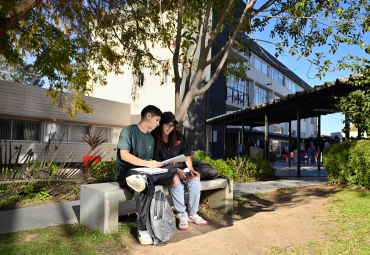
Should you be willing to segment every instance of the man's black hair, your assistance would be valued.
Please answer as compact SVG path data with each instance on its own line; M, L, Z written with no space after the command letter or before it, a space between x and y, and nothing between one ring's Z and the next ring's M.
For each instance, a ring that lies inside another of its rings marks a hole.
M156 116L157 116L161 117L162 113L160 109L153 105L149 105L145 107L141 112L141 119L144 119L148 112L149 113L152 115L152 118Z

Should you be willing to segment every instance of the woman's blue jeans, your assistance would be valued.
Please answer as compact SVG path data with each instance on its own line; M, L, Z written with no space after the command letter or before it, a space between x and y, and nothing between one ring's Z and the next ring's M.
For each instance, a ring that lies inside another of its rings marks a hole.
M198 208L200 199L201 186L200 179L197 179L189 181L181 180L181 182L177 185L173 187L168 187L175 207L178 212L178 216L181 217L187 217L188 215L186 211L185 212L186 206L185 207L184 189L182 183L187 186L188 190L189 199L188 200L188 211L190 215L194 215L198 212Z

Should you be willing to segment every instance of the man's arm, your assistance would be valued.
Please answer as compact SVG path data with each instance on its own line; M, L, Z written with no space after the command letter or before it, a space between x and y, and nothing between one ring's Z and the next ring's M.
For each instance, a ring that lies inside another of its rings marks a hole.
M121 159L133 165L142 166L152 168L159 168L163 166L163 163L153 160L152 161L148 161L140 159L137 157L131 154L130 154L128 150L122 150L121 148L120 153Z

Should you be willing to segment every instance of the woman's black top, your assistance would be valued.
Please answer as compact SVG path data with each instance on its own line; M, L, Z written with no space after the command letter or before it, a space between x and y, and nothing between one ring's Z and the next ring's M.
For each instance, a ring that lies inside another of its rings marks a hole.
M191 151L187 143L183 134L179 132L177 132L177 138L175 143L175 147L172 151L169 147L171 143L170 137L169 135L169 139L168 143L163 142L162 146L159 148L154 147L154 155L153 159L157 161L161 162L168 159L184 154L184 156L191 156ZM156 146L156 142L155 140L155 144Z

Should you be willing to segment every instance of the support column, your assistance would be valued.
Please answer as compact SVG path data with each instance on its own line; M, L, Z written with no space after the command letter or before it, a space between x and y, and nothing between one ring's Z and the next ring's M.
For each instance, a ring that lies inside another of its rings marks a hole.
M297 108L297 147L300 148L301 138L301 123L300 110L300 106L298 103ZM300 174L301 158L301 152L299 149L299 152L297 156L297 177L300 178ZM297 151L298 153L298 150Z
M321 116L319 116L318 119L318 129L317 136L318 142L317 155L318 153L317 160L318 168L318 172L320 172L321 164L321 149L323 148L320 148L321 129Z
M250 126L249 131L249 139L247 147L248 151L248 155L250 158L251 154L250 147L252 143L252 134L253 136L252 130L252 126ZM254 144L253 145L254 147Z
M266 113L265 116L265 146L264 151L265 157L263 158L268 159L268 154L269 152L268 151L269 147L268 143L269 145L269 132L268 117Z
M224 144L223 157L224 160L226 160L226 132L227 126L228 125L224 124L224 142L223 140Z
M245 153L244 144L244 119L242 119L242 129L241 138L242 142L241 140L242 150L241 155L242 157Z
M345 140L346 142L349 141L349 125L346 121L345 127L346 130L345 135ZM345 118L347 121L348 117L347 114L346 116L345 114Z
M213 125L210 126L211 134L211 141L210 145L211 145L210 151L211 155L211 158L213 158Z
M290 158L291 152L291 121L289 121L289 140L288 155L288 165L290 169L291 167L291 156Z

